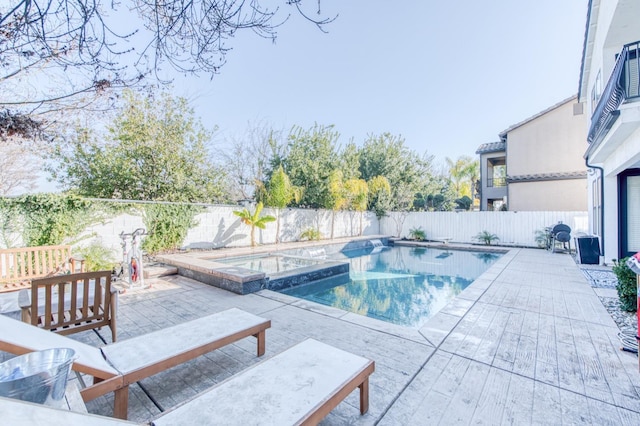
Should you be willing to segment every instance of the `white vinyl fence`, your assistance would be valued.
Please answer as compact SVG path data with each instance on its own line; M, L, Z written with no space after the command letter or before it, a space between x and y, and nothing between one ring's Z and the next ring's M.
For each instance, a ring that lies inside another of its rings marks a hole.
M302 209L288 208L280 210L265 208L262 214L268 214L279 218L279 242L299 241L301 233L310 228L319 230L322 239L341 238L361 235L383 235L407 237L412 229L424 229L428 239L447 238L453 242L468 243L476 242L474 238L479 232L486 231L498 235L501 244L531 247L536 247L535 232L560 222L567 224L572 228L572 233L588 231L587 212L433 212L391 213L379 221L372 212L331 211L319 209ZM197 216L197 226L189 230L183 245L183 249L205 249L250 246L250 227L241 223L233 211L241 210L240 206L225 206L215 205L207 207L205 212ZM78 243L83 246L96 242L112 250L117 260L122 256L120 232L130 233L137 228L145 228L142 215L122 214L103 223L91 226L83 234L87 237ZM266 230L256 229L256 242L262 245L276 243L277 222L267 223ZM19 238L14 238L11 245L15 247L21 247Z
M570 212L531 211L526 212L431 212L391 213L380 221L380 234L404 237L409 235L411 229L420 229L424 230L428 239L447 238L454 242L465 243L478 242L474 237L480 232L485 231L497 235L500 239L499 244L530 247L536 247L535 233L560 222L567 224L572 228L572 235L581 232L588 233L588 217L587 212L576 211Z

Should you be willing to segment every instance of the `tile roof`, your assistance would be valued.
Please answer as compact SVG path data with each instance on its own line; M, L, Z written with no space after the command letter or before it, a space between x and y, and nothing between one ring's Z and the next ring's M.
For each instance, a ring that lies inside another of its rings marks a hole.
M505 151L506 147L506 142L504 141L500 141L496 142L487 143L480 145L476 151L476 154L482 154L494 152Z
M507 183L520 182L543 181L554 180L579 179L583 179L587 177L587 171L574 171L572 172L558 172L554 173L532 174L509 176L507 176Z

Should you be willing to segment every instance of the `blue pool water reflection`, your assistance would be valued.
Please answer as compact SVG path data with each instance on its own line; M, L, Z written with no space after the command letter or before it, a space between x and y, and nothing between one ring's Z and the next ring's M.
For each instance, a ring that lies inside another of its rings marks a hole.
M503 254L492 252L476 252L415 247L385 247L328 254L329 259L348 261L350 265L349 283L333 278L282 290L279 292L400 325L418 328L461 292L494 263Z

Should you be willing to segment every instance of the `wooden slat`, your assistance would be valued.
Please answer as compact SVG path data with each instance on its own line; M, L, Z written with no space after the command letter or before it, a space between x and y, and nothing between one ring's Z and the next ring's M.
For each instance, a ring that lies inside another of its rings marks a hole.
M112 330L112 338L115 342L115 324L112 317L115 313L110 306L104 306L106 302L111 302L111 271L101 271L88 273L72 274L32 280L31 303L27 308L23 308L23 318L28 319L34 325L63 334L68 334L108 325ZM44 296L44 308L38 300L40 296ZM95 288L90 291L91 284ZM82 285L82 289L77 288Z
M47 329L51 327L51 321L52 299L52 287L48 285L45 289L45 320L44 325ZM32 294L38 294L37 289L34 293L33 291Z
M24 283L28 284L28 280L36 278L40 278L55 273L63 266L68 263L73 266L76 262L71 262L71 247L67 245L53 246L29 247L7 249L0 249L0 285L0 291L6 291L15 290L25 287Z
M71 287L71 295L70 316L70 321L74 321L77 317L77 306L78 290L77 285L72 284Z

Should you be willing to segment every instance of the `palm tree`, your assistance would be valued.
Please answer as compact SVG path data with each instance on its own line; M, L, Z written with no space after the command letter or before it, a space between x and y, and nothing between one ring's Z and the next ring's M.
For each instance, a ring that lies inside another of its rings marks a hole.
M476 184L480 177L480 164L478 160L473 160L468 164L466 168L465 173L470 182L472 205L473 206L475 205L476 197Z
M470 197L473 205L475 194L475 183L479 178L479 161L475 160L471 157L463 155L459 157L455 161L447 157L446 160L449 171L449 179L456 195L459 198L465 196L465 195Z
M275 217L268 215L260 217L263 207L263 203L259 202L256 206L255 212L251 213L246 207L241 211L233 211L234 214L239 217L243 223L251 227L251 246L255 248L255 228L266 229L266 223L275 221L277 219Z

